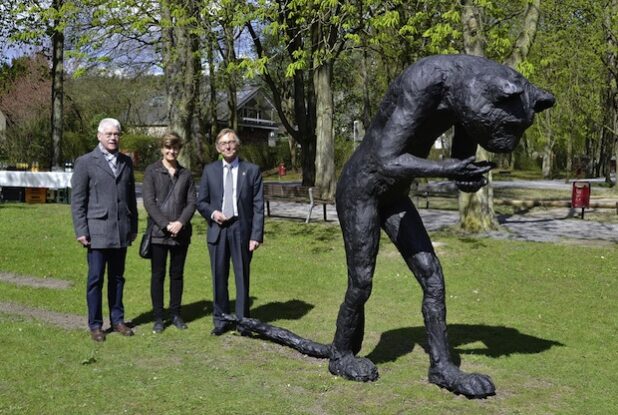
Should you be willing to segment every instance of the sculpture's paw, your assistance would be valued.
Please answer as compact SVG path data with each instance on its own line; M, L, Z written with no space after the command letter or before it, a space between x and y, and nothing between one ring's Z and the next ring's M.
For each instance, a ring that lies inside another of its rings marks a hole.
M446 370L439 370L435 368L430 369L429 374L429 381L454 393L463 395L471 399L476 399L485 398L489 396L495 395L495 387L489 376L475 373L467 373L460 371L457 367L453 367Z
M467 193L474 193L484 186L489 182L483 176L479 176L472 179L466 180L455 180L455 184L460 191Z
M377 368L369 359L362 357L356 357L351 354L347 354L342 357L330 360L329 365L329 371L333 374L351 380L364 382L377 380L379 376Z

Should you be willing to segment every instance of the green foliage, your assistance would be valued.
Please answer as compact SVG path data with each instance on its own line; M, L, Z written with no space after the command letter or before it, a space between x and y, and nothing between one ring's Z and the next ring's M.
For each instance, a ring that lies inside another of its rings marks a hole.
M136 168L143 170L150 164L161 158L159 139L143 134L127 133L123 133L121 140L121 148L123 152L130 152L136 155L137 164Z
M96 146L97 142L96 135L75 131L64 131L60 146L61 153L60 158L61 161L71 161L84 154L92 150Z
M355 142L346 139L338 134L335 138L335 167L337 171L341 170L355 149Z
M291 166L291 157L288 143L284 142L278 141L276 147L269 147L267 143L243 143L241 147L240 154L241 157L259 166L263 170L269 170L278 166L280 162L284 162L287 167Z
M0 140L0 160L2 160L10 165L17 163L26 163L31 164L37 162L42 170L51 168L51 139L49 134L50 128L50 119L43 114L43 116L24 122L18 126L14 126L7 130L5 140Z

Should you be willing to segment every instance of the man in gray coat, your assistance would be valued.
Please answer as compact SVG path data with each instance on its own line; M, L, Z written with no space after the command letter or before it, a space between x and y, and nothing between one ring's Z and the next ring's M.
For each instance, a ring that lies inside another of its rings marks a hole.
M77 241L87 249L88 274L87 289L88 321L92 339L99 342L105 340L105 333L102 329L103 324L102 309L102 291L105 271L107 267L108 281L108 301L112 329L128 337L134 333L124 322L124 308L122 300L123 295L125 262L127 247L136 239L138 215L136 203L135 184L132 161L129 157L119 152L121 125L116 119L107 118L100 122L97 135L99 143L94 150L80 157L76 160L71 181L72 187L72 198L71 203L73 223Z

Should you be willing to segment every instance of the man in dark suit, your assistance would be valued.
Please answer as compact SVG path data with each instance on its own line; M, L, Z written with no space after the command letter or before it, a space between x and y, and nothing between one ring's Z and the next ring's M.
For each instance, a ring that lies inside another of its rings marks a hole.
M263 184L259 167L238 158L240 141L235 131L231 129L223 129L217 136L216 147L223 160L217 161L205 166L202 175L197 203L197 209L208 222L207 241L210 258L213 281L214 309L213 313L214 327L211 334L220 335L232 328L230 324L223 320L222 314L229 314L230 310L228 289L229 265L231 257L234 270L236 290L236 304L235 311L238 318L249 317L249 277L252 254L259 246L263 239L264 215Z
M125 262L127 247L135 240L137 233L138 210L136 205L135 184L132 162L129 156L119 153L119 145L121 129L120 123L116 119L107 118L100 122L97 135L99 143L94 150L80 157L76 160L71 181L72 187L72 196L71 205L74 229L78 242L87 248L88 275L87 288L88 323L93 341L104 341L102 309L102 291L105 271L107 267L108 281L108 304L112 329L128 337L134 333L124 322L123 294Z

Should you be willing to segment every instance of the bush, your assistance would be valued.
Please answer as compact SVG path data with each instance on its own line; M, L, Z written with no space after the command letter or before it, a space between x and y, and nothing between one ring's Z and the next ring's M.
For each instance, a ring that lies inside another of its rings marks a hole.
M50 133L50 121L46 118L41 118L22 123L17 127L12 127L6 130L5 139L0 141L0 157L6 164L11 165L18 163L26 163L31 164L36 161L42 170L51 168L52 150L52 145Z
M68 161L74 161L77 157L90 151L96 146L98 142L95 135L88 134L88 133L73 131L64 131L60 146L60 160L65 162Z
M241 144L240 156L244 159L259 166L263 170L269 170L278 166L280 162L284 162L287 166L291 166L291 156L287 142L278 142L276 147L269 147L267 143L257 143Z
M349 159L355 148L354 142L346 139L341 136L335 136L335 151L334 158L336 171L340 171L345 163Z
M135 167L142 170L150 164L161 158L159 143L158 138L143 134L123 133L121 140L121 148L124 153L133 153L134 155Z

